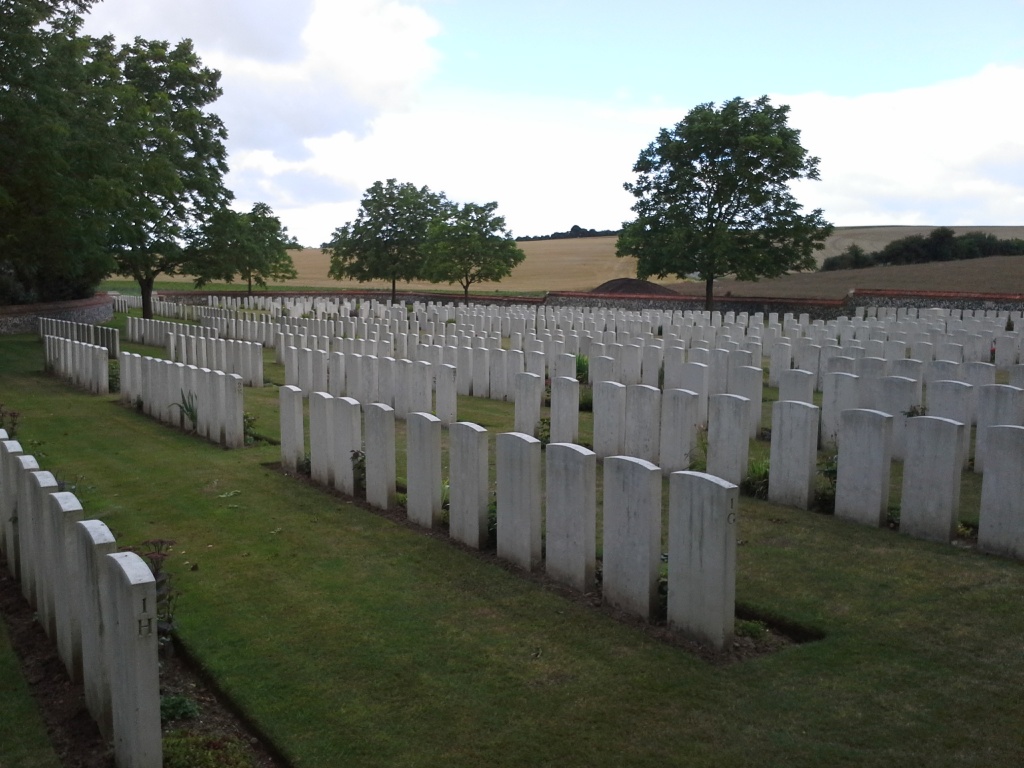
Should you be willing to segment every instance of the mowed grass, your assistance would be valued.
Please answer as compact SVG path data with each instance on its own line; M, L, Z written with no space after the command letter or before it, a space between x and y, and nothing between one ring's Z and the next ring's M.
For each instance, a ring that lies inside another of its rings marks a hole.
M936 545L746 498L740 502L737 600L750 610L822 633L823 639L731 665L715 665L652 638L643 628L624 624L438 537L431 537L278 471L278 447L263 444L231 453L154 422L108 398L84 395L43 374L40 342L23 336L0 339L0 400L23 413L19 439L47 470L75 482L87 513L105 520L125 546L160 536L178 541L168 565L183 594L177 611L181 639L237 704L297 766L479 766L1020 765L1024 760L1020 696L1024 671L1024 564L981 555L969 548ZM460 417L499 429L511 419L509 405L460 399ZM245 390L246 409L258 413L257 431L276 435L275 389ZM0 764L12 764L3 742Z

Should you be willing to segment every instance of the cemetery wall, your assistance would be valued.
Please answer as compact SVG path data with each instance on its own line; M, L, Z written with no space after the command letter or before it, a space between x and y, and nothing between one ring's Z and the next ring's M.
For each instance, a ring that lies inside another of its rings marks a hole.
M51 318L82 323L100 324L111 320L113 316L112 297L106 294L99 294L90 298L72 301L25 305L0 306L0 334L34 333L38 331L40 318Z

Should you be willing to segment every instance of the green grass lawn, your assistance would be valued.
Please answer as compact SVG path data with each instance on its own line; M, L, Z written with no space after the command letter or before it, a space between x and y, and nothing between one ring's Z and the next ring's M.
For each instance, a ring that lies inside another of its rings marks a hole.
M737 600L747 610L815 631L823 638L745 661L718 666L658 640L642 627L624 623L439 537L432 537L278 471L279 447L266 443L231 452L155 423L110 397L86 396L43 374L41 344L30 336L0 337L0 402L22 413L18 438L44 468L75 484L87 515L104 519L123 546L159 537L177 541L168 565L182 594L177 611L180 638L231 698L296 766L836 766L1010 766L1024 764L1024 564L981 555L967 546L940 546L753 499L740 499ZM9 653L0 636L0 680L8 731L33 720ZM460 397L459 416L495 431L511 428L511 405ZM277 437L276 387L245 391L245 409L257 416L256 432ZM22 764L7 737L0 740L0 766ZM266 378L283 384L283 371L268 362ZM768 452L766 443L754 441L750 456Z

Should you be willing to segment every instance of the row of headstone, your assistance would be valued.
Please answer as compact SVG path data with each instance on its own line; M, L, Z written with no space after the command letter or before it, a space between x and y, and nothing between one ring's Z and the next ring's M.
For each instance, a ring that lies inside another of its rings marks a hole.
M51 318L39 317L39 337L52 336L69 339L107 348L110 359L117 359L119 354L119 329L87 323L79 323Z
M907 419L906 430L907 450L903 468L899 531L917 538L949 544L956 534L960 504L961 472L964 464L962 435L968 428L963 422L935 416L920 416ZM835 514L840 518L875 527L885 524L889 503L893 416L871 409L853 409L842 411L837 468ZM977 428L988 447L988 461L983 477L979 514L978 547L983 551L1024 560L1024 424L994 424Z
M596 453L572 443L551 443L546 448L543 479L540 441L529 435L513 432L496 435L496 539L498 556L529 571L544 567L551 577L583 592L595 588L596 550ZM670 479L668 623L686 634L721 649L731 644L734 623L736 486L706 474L679 471ZM650 619L655 609L661 560L661 468L636 457L614 456L604 460L603 600L619 609ZM382 403L361 404L353 399L315 391L309 401L310 472L314 481L350 494L354 493L352 453L362 451L367 503L384 510L395 506L395 410ZM477 549L488 540L488 432L478 425L461 421L450 428L449 467L450 537ZM443 488L441 422L430 413L410 413L407 422L407 513L409 520L427 529L441 522ZM304 433L301 390L288 384L281 389L282 464L294 472L302 458Z
M104 395L109 394L109 367L108 350L104 347L53 336L45 336L43 340L44 344L44 357L46 369L52 371L60 377L93 394Z
M0 542L11 576L19 581L24 597L36 611L40 625L54 644L71 681L83 683L86 707L105 738L113 742L115 763L120 768L159 768L162 764L156 582L148 565L136 552L118 552L116 540L102 520L86 520L83 508L73 493L63 491L51 472L41 471L35 457L24 453L21 445L0 429Z
M241 448L244 444L244 424L243 385L241 376L156 358L123 352L121 358L121 403L135 406L151 417L169 425L194 431L201 437L229 448Z
M244 386L259 387L264 386L263 357L263 347L258 343L220 338L168 333L166 348L169 360L241 375Z
M154 316L169 317L191 322L198 318L196 305L187 304L179 301L164 301L153 295L151 305ZM119 295L113 297L113 307L115 312L127 313L133 310L142 310L142 296L128 295Z
M130 342L151 346L164 347L167 343L168 334L209 337L217 338L217 330L185 323L128 316L125 335Z

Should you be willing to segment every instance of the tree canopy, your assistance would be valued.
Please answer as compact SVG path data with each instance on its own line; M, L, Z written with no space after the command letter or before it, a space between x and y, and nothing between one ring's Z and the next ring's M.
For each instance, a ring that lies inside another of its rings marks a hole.
M449 203L444 206L442 214L433 220L428 227L425 276L433 282L457 283L464 289L464 297L468 299L470 286L477 283L499 281L510 274L513 269L526 258L507 230L504 217L496 215L497 203L491 202L481 205L470 203L463 204Z
M330 256L329 276L336 279L350 278L358 281L387 280L391 282L391 301L396 301L396 282L422 278L427 254L426 248L429 224L441 213L446 199L443 193L435 193L425 186L418 188L410 183L399 183L393 178L384 183L377 181L364 193L356 219L336 229L331 240L322 246L323 252Z
M225 129L218 117L203 110L220 95L218 72L204 68L187 40L177 44L139 39L118 48L113 37L94 38L80 35L81 16L93 3L89 0L4 0L0 5L0 196L0 302L25 302L90 296L98 282L113 271L134 278L142 289L144 313L151 317L151 292L156 275L181 271L186 247L204 222L232 197L222 184L226 168Z
M183 268L190 274L196 275L195 285L198 289L213 280L233 281L236 276L247 283L248 293L252 294L253 284L266 289L268 280L288 280L296 277L297 273L289 250L299 248L298 242L287 234L287 230L267 204L257 201L249 212L243 213L225 208L214 213L189 251L188 262Z
M90 295L98 283L114 266L107 249L107 218L115 203L108 178L116 171L116 160L106 151L113 129L109 92L103 87L111 65L106 47L91 38L79 37L80 16L92 3L55 0L5 0L0 7L0 241L0 303L19 303L77 298Z
M800 142L800 132L787 124L788 106L773 107L766 95L751 103L736 97L717 108L713 103L700 104L671 129L661 129L655 141L642 151L633 168L638 180L623 186L637 198L632 208L638 218L624 224L616 246L616 255L638 257L638 278L698 275L705 283L706 308L712 308L714 279L731 274L744 280L779 276L791 270L815 269L814 251L822 248L833 227L825 221L819 208L805 215L787 185L796 179L819 179L818 158L809 155Z
M188 39L172 47L167 42L138 39L116 52L120 76L116 150L122 165L117 213L112 223L111 238L117 273L134 278L141 287L144 317L152 317L151 294L156 276L181 272L188 262L187 246L216 212L223 209L232 196L222 183L226 171L226 130L220 118L203 110L220 96L219 72L203 67Z

